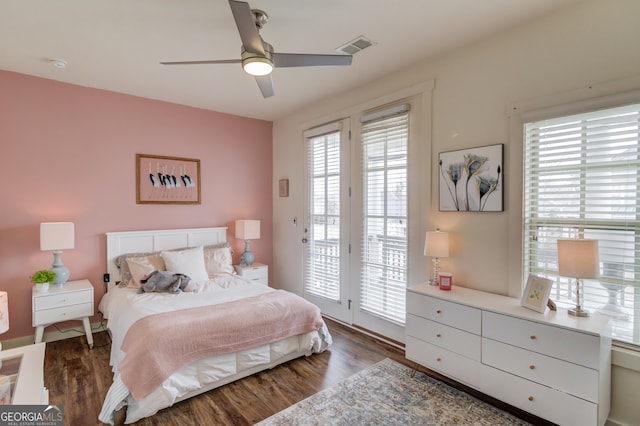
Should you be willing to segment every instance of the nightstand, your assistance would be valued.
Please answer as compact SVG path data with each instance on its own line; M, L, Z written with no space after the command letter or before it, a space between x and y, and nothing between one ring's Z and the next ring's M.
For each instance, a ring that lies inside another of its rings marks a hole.
M32 294L32 325L36 328L35 343L41 343L43 336L44 328L54 323L70 320L81 320L83 324L88 345L93 349L93 339L89 319L94 313L94 288L90 281L86 280L69 281L62 286L51 286L47 292L39 292L33 289Z
M257 263L254 262L251 266L241 265L235 265L234 267L238 275L246 279L268 286L268 265Z

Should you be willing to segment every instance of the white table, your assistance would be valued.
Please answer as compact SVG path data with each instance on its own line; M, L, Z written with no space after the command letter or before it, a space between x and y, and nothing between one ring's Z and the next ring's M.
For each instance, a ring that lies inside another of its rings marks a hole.
M9 397L11 405L37 405L48 404L49 400L48 395L48 390L44 387L43 372L45 349L45 343L25 346L2 351L0 353L0 380L2 383L2 389L0 392L0 398L4 401Z

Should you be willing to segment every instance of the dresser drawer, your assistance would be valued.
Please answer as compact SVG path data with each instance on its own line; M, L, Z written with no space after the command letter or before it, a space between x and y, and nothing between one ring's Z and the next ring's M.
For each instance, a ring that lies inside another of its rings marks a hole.
M84 303L93 303L93 294L92 290L87 290L85 291L76 291L57 294L46 295L34 297L34 304L33 309L37 311L45 309L62 307L63 306L67 306Z
M520 319L505 315L484 311L482 315L482 336L488 338L536 352L595 369L599 369L600 340L597 336Z
M407 336L406 341L406 358L430 369L441 373L478 390L478 384L481 376L480 372L482 365L478 362L463 356L415 338L411 336Z
M481 310L456 303L446 301L436 298L413 293L408 293L407 302L407 312L412 314L478 335L481 333Z
M484 338L482 344L482 363L533 381L593 402L598 402L598 384L599 376L597 371L592 369L505 344Z
M598 422L598 405L594 403L573 396L490 367L486 367L482 371L484 378L482 391L502 401L560 425L596 426Z
M407 314L407 320L406 331L407 335L417 338L421 340L459 354L479 362L481 359L481 337L477 335L455 328L433 321L410 314Z
M39 310L33 312L33 326L48 324L85 317L89 317L93 315L93 303L84 303L71 306L57 307L58 308Z

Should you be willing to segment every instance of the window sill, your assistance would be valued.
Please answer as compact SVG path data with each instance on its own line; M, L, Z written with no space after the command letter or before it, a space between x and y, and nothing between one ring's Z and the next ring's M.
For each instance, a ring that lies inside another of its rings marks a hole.
M614 342L612 348L612 359L611 361L612 365L628 369L633 371L640 372L640 347L636 347L629 345L625 345L624 343Z

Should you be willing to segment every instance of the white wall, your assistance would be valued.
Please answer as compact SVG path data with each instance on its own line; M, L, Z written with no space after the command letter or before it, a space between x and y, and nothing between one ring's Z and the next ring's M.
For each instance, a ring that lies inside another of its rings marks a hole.
M574 6L402 71L342 95L311 106L274 123L274 266L274 281L278 286L300 293L302 271L301 226L294 227L289 221L294 217L301 218L303 209L302 184L303 178L302 131L306 124L336 117L339 112L416 84L434 79L431 145L431 181L424 189L432 194L430 206L422 215L425 229L440 228L453 233L452 256L442 262L444 269L453 272L455 284L501 294L519 296L521 269L521 140L513 135L508 110L514 104L562 101L570 94L588 97L592 88L623 87L640 75L640 56L638 48L640 37L640 0L597 0L580 2ZM439 152L485 145L505 143L505 211L501 213L440 213L437 208L437 158ZM624 366L614 366L612 395L640 394L640 374L632 361ZM631 425L640 418L640 404L627 403L621 398L613 402L609 421ZM277 181L282 178L290 178L290 198L278 198ZM373 50L361 54L375 54Z

